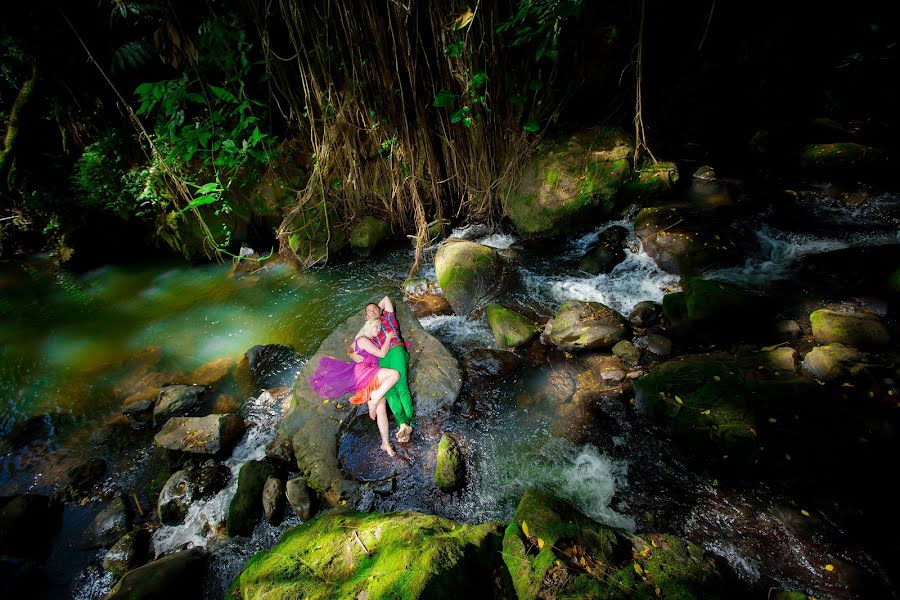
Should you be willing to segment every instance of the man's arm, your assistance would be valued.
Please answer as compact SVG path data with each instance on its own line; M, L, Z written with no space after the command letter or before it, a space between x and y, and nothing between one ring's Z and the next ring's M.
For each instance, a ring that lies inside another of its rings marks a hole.
M354 345L351 345L348 350L347 354L349 358L355 362L360 362L364 359L356 352Z
M395 312L394 306L388 296L385 296L379 303L378 305L383 311L390 312Z

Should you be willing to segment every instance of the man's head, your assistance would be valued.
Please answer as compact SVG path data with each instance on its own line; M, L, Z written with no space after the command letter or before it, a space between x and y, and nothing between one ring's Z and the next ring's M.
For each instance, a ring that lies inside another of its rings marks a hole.
M366 320L374 319L378 319L382 316L382 312L380 308L377 304L371 303L366 305L365 310Z

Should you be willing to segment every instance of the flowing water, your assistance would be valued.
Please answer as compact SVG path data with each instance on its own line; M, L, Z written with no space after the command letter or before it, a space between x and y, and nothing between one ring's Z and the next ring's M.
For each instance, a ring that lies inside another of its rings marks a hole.
M68 469L97 454L113 464L99 500L138 489L154 462L150 432L137 432L112 450L96 433L121 423L122 387L135 373L160 372L183 377L218 359L236 364L252 345L283 344L293 347L297 358L281 370L280 383L287 385L330 331L366 303L391 293L395 298L412 256L408 249L395 249L378 257L302 274L278 267L232 279L226 266L187 267L181 264L102 268L77 277L37 260L0 269L0 343L0 434L9 440L0 459L0 494L53 491ZM467 389L446 421L423 425L401 461L386 472L394 481L365 486L358 507L365 510L418 509L469 522L509 520L523 491L531 486L551 490L600 522L635 531L654 527L689 537L726 561L751 590L776 585L845 598L845 589L823 580L816 565L836 555L878 574L878 564L861 549L849 547L826 525L804 535L791 518L799 509L764 485L724 493L673 455L666 438L624 411L593 415L590 420L570 419L549 406L519 402L512 384L485 391ZM514 236L477 225L453 233L518 255L520 283L512 298L548 315L568 299L600 301L626 314L641 300L660 301L665 293L679 290L679 278L660 270L642 250L629 217L567 241L563 249L524 249ZM249 429L226 464L235 476L228 487L210 499L193 504L183 525L161 527L152 535L156 554L199 544L212 550L208 598L219 598L249 556L274 545L282 531L300 522L293 516L276 528L261 522L250 538L223 539L220 529L242 463L263 457L265 444L274 438L282 407L272 396L238 397ZM754 215L746 224L757 232L763 250L744 265L715 272L716 276L762 287L788 278L800 258L838 248L896 243L897 196L882 195L861 210L821 199L815 209L822 227L810 232L761 223L767 215ZM47 564L52 597L100 598L115 583L98 566L104 552L83 548L81 534L103 502L66 507L64 529ZM421 322L459 358L474 349L495 347L485 320L432 315ZM467 484L461 492L447 496L433 489L433 447L443 430L458 434L467 458ZM575 267L603 228L615 225L627 228L626 259L609 274L590 277ZM342 447L345 459L360 442L374 443L373 428L362 418L352 425ZM240 396L238 384L227 378L216 391L227 396ZM420 275L434 279L434 266L428 263Z

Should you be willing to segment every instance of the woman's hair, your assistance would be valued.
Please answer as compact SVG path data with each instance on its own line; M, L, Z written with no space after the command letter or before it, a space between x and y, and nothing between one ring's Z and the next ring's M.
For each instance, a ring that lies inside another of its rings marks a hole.
M364 337L371 338L377 335L379 331L382 322L378 319L371 319L367 320L363 326L356 335L355 338Z

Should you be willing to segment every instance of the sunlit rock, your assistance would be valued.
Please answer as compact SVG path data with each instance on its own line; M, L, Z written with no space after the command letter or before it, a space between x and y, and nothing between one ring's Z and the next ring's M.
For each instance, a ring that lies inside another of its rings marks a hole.
M496 249L473 242L451 238L442 244L435 257L435 268L439 284L445 296L456 313L461 316L468 316L499 296L509 284L511 271L507 262Z
M619 341L625 339L629 334L628 322L621 314L598 302L584 302L572 299L562 305L554 318L549 321L541 337L563 350L568 352L610 348Z

